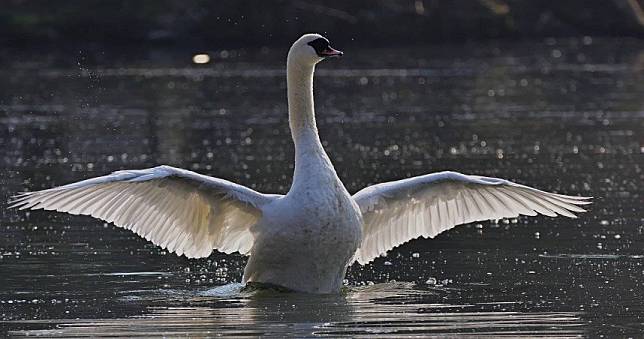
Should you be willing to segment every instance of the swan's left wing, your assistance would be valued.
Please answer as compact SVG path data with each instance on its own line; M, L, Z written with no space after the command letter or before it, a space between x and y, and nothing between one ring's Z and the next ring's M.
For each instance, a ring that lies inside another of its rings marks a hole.
M111 174L45 190L25 193L14 197L13 206L22 209L43 209L92 216L133 231L155 244L179 255L183 254L190 258L206 257L215 249L225 253L239 252L247 255L255 241L251 228L262 215L262 208L280 196L262 194L251 189L228 181L169 166L159 166L147 169L118 171Z
M476 221L514 217L521 215L535 215L539 213L550 216L562 215L575 218L574 212L585 212L578 205L589 204L588 198L562 195L539 190L502 179L469 175L453 172L441 172L370 186L360 191L353 196L363 215L364 222L362 243L355 256L355 260L361 264L365 264L396 246L421 236L432 238L444 231L458 225Z

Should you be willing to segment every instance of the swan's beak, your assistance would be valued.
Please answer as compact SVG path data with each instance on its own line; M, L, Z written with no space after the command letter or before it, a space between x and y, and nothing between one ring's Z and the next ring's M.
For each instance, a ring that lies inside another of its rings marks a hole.
M320 56L325 57L339 57L343 55L343 52L338 50L336 50L329 46L322 51L320 52Z

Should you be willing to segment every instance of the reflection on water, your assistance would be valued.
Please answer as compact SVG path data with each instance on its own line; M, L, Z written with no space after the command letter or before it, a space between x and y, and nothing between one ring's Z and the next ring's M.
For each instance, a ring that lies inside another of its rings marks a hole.
M165 303L179 306L149 306L145 314L126 318L79 320L58 320L56 329L14 331L9 334L17 336L76 337L163 335L168 336L195 336L199 337L216 335L245 336L334 336L369 337L377 334L392 335L448 335L480 336L517 335L563 337L579 336L583 334L583 322L575 312L471 312L472 305L456 305L440 303L436 293L428 290L414 289L408 284L398 284L392 283L351 289L344 295L317 296L292 293L254 293L250 295L239 295L239 286L228 287L229 292L236 290L237 294L228 298L195 297L187 293L181 297L166 299ZM51 321L22 321L22 325L51 324ZM155 298L150 298L146 301L154 304Z
M644 329L644 229L642 225L644 101L644 46L639 41L587 39L537 42L386 50L352 50L345 45L345 59L321 63L316 81L316 106L322 139L340 175L351 192L373 183L448 169L507 178L548 190L596 197L592 206L578 219L535 217L474 224L456 228L432 240L413 240L366 266L350 266L345 295L329 297L239 292L239 285L246 257L216 253L205 259L190 260L172 255L126 231L90 218L37 211L24 213L6 209L4 203L14 192L50 187L125 168L143 168L165 163L228 179L265 192L287 192L293 168L293 149L286 118L283 51L237 52L227 59L212 58L207 65L193 65L191 53L182 51L141 51L124 56L117 51L41 54L28 51L0 51L0 217L0 334L63 336L111 334L214 334L247 335L295 333L300 336L446 335L528 336L637 335Z

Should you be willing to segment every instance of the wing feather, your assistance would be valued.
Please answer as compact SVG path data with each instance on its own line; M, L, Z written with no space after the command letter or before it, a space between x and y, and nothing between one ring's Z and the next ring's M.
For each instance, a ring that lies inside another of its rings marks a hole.
M226 253L239 252L246 255L252 247L254 237L250 229L261 217L263 207L281 196L262 194L243 186L227 181L168 166L160 166L142 170L117 171L111 174L41 191L22 193L14 196L10 206L22 209L43 209L92 216L130 230L160 246L180 255L184 254L188 257L206 257L215 249Z
M553 217L559 215L575 218L575 213L586 211L578 205L590 204L589 197L577 197L547 192L511 182L503 179L466 175L454 172L442 172L374 185L364 189L353 195L363 214L363 240L354 257L360 264L365 264L394 247L412 239L422 236L431 238L457 225L475 221L541 214Z

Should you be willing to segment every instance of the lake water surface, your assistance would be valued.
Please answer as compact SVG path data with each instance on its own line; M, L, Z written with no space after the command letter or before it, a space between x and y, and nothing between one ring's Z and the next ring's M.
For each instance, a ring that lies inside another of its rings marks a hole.
M565 337L608 335L641 336L644 329L644 220L642 210L644 150L644 42L587 38L517 43L487 43L407 49L357 49L341 45L346 57L319 65L315 85L319 128L325 146L350 193L373 183L449 169L467 173L501 177L564 194L595 196L594 203L579 219L536 217L464 225L430 239L413 240L365 266L353 265L348 271L346 288L341 295L319 296L240 290L245 257L214 253L207 259L190 260L170 254L127 231L91 218L47 212L6 210L6 200L18 191L41 189L123 169L168 164L235 181L263 192L286 193L293 170L293 149L287 123L283 50L213 51L211 64L192 65L192 51L137 51L125 53L97 48L50 51L7 50L0 52L0 266L0 336L215 336L295 335L299 337L494 336Z

